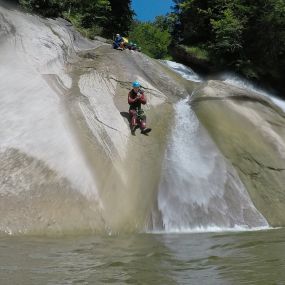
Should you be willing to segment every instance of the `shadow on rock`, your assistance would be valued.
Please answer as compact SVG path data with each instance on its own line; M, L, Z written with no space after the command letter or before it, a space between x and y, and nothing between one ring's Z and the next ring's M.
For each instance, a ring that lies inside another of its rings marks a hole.
M127 119L130 124L130 116L128 112L120 112L121 116Z

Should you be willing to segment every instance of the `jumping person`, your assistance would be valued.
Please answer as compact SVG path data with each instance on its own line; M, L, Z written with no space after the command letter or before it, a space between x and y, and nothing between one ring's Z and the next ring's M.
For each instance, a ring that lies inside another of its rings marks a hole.
M145 105L147 100L144 94L144 91L139 87L141 86L139 82L135 80L132 84L132 91L131 89L128 95L128 102L130 106L129 109L130 119L131 131L133 135L135 135L135 131L137 127L138 126L141 130L141 134L146 134L150 132L152 128L147 128L146 125L146 115L145 117L142 107L141 109L141 104Z

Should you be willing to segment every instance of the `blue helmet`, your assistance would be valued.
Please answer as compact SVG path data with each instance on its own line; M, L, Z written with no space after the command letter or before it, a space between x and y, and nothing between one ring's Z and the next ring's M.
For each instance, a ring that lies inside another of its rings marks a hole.
M133 87L137 88L141 86L139 82L138 81L134 81L132 84Z

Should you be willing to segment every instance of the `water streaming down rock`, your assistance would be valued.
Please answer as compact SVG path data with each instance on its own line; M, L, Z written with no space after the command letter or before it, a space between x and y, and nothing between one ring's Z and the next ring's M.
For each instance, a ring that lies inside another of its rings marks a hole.
M188 98L177 103L175 107L175 118L174 125L166 153L161 182L158 195L158 208L161 214L163 229L168 232L202 231L233 229L244 229L268 226L267 222L261 214L255 208L246 190L233 167L225 159L198 120L188 103Z
M196 82L201 82L202 80L202 78L191 69L191 68L179 63L167 60L163 60L162 62L164 63L173 70L179 74L184 78L191 81Z
M253 84L246 80L239 77L239 76L232 74L225 74L221 76L221 78L225 83L242 88L245 90L248 90L249 94L254 93L252 94L257 94L263 96L264 96L269 99L275 104L278 106L285 112L285 101L278 98L272 94L261 89L257 87Z

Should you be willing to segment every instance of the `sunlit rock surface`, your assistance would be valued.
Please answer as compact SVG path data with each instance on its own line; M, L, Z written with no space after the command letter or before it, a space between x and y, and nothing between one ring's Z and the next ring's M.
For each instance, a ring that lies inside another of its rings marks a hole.
M69 23L63 20L52 20L26 14L5 6L0 8L0 91L0 132L1 174L0 187L1 202L0 213L0 230L11 233L24 232L59 232L87 230L112 232L142 230L146 225L154 203L159 181L160 165L164 151L168 125L171 119L172 108L167 102L166 94L156 88L160 83L162 74L143 56L136 54L118 54L109 45L99 41L88 41L75 32ZM127 95L131 87L131 82L136 79L140 80L145 88L148 98L147 115L154 129L151 137L145 137L137 133L137 137L131 137L129 129ZM176 96L187 96L185 87L180 87L166 74L163 79L170 84L167 95ZM146 75L145 66L154 75L151 82Z
M61 19L53 20L23 13L10 8L0 6L0 194L0 232L39 234L96 232L114 234L125 232L170 231L184 231L201 230L267 227L267 219L274 224L285 224L281 211L283 197L281 183L284 150L283 135L283 112L268 101L258 98L239 88L212 81L204 83L193 71L177 64L156 61L141 53L127 50L122 52L113 49L102 38L92 41L82 38L69 23ZM133 137L129 129L127 96L133 80L140 80L149 101L145 107L147 123L153 130L149 136L141 135L139 129ZM194 91L194 106L198 116L209 131L209 135L186 100ZM273 196L265 191L266 187L272 189ZM264 211L265 204L270 206ZM268 173L273 176L263 176Z
M264 215L271 225L284 225L285 221L284 205L285 201L285 162L284 158L285 150L285 132L284 128L285 120L285 115L281 108L274 104L272 100L255 92L251 92L242 88L224 83L219 81L209 81L196 91L192 101L192 105L198 117L207 129L222 152L237 170L242 181L246 187L257 209Z

